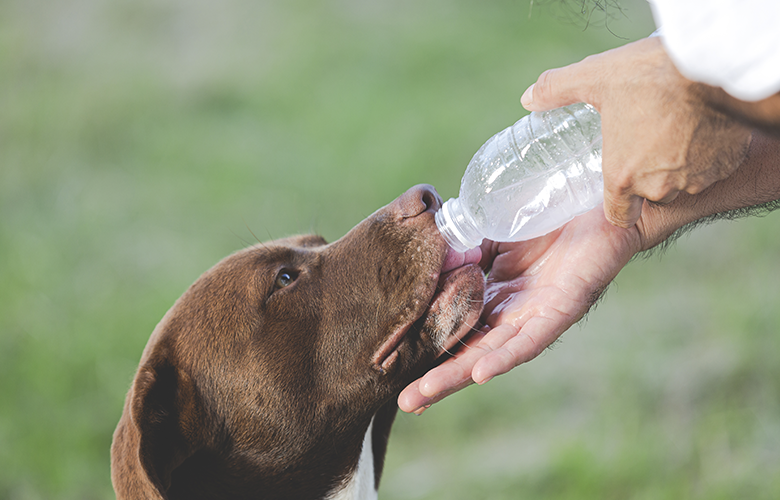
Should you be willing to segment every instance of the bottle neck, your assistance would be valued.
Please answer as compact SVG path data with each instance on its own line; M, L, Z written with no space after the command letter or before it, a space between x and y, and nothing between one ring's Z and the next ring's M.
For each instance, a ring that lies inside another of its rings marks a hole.
M460 252L464 252L481 244L483 237L481 233L477 228L473 220L467 212L465 212L459 198L454 198L445 202L440 210L436 212L435 217L436 225L445 241L456 251Z

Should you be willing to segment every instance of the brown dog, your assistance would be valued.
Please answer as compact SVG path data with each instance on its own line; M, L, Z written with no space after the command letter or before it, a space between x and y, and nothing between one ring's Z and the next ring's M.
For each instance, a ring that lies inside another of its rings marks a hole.
M474 261L450 271L444 263L458 260L439 236L432 217L442 202L430 186L416 186L360 224L332 245L315 236L302 236L262 244L231 255L200 277L166 314L153 333L145 349L112 444L112 479L118 499L316 499L375 498L399 391L426 370L477 323L483 305L484 275Z

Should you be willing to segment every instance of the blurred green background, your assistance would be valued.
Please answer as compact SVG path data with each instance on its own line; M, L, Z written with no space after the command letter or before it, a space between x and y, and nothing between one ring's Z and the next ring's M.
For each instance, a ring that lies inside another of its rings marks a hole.
M198 0L0 0L0 499L110 499L109 443L141 351L157 321L193 280L223 256L256 241L316 230L331 241L415 183L433 183L445 198L455 196L466 163L485 139L525 114L518 98L541 72L650 34L654 25L643 0L621 1L623 11L525 1L227 0L221 3ZM589 320L569 331L555 349L483 387L461 391L419 417L400 415L395 428L380 494L382 499L770 499L780 490L780 235L776 213L765 218L713 224L683 239L661 257L630 263Z

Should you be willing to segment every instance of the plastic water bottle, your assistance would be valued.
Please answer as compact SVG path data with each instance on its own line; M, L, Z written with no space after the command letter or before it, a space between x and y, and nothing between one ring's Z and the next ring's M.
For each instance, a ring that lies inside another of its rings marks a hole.
M603 201L603 185L601 169L601 151L602 147L600 114L590 105L581 103L540 113L534 112L489 139L472 158L463 177L458 198L448 200L436 214L435 219L440 232L453 249L461 252L479 245L485 238L495 241L521 241L544 235L558 228L576 216L591 210Z

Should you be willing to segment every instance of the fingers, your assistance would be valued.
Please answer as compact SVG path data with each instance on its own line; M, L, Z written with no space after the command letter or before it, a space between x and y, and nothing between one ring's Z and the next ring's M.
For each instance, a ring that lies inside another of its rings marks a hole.
M579 102L587 102L585 95L589 82L583 79L583 61L561 68L547 70L541 74L537 81L528 88L521 97L521 103L528 111L544 111Z
M523 326L521 334L507 325L499 325L495 330L506 330L505 334L497 337L505 341L479 359L472 370L472 379L480 385L486 383L496 376L504 374L519 365L535 358L553 342L557 339L560 333L548 318L533 317ZM513 335L509 335L510 331L514 331Z
M541 111L547 109L542 107L541 103L541 99L537 100L537 104L535 108L534 90L536 85L535 83L526 89L521 97L521 103L523 107L530 111Z
M520 363L510 358L511 352L501 348L514 337L518 336L519 329L505 323L489 331L483 336L472 337L466 347L455 357L449 359L404 389L398 399L399 408L403 411L421 414L426 408L447 396L474 383L483 384L488 382L493 376L505 373ZM475 365L488 355L498 353L491 357L491 362L496 364L490 368L490 376L473 375ZM536 351L535 345L531 350ZM527 358L534 358L535 354ZM531 339L530 344L535 344Z
M680 192L677 189L669 191L665 194L657 196L626 195L622 197L613 198L609 192L605 191L604 196L604 210L606 219L614 226L627 229L633 227L641 216L643 203L645 199L653 203L662 205L671 203L677 198ZM686 187L685 191L691 194L695 194L703 190L697 185Z
M614 197L610 192L605 190L604 195L604 211L606 219L614 226L625 228L629 228L633 226L641 216L641 212L643 201L642 197L635 195L629 195L621 197Z
M447 396L472 384L471 372L476 361L485 353L477 346L484 335L484 331L470 337L464 341L465 347L454 357L449 359L437 367L431 370L424 376L411 384L403 390L398 399L398 405L401 410L407 412L413 412L419 415L426 408Z
M527 356L525 350L521 348L519 352L506 348L514 342L530 348L533 353L537 350L534 340L527 336L524 329L523 334L519 335L518 329L507 324L502 324L493 329L480 345L484 343L482 356L475 360L471 375L476 383L481 385L486 383L496 376L507 372L526 360L531 359L536 355Z
M520 364L537 357L557 336L548 339L542 334L549 329L549 325L539 317L539 321L530 320L523 329L522 335L518 328L507 324L502 324L492 329L476 343L461 351L458 356L448 360L405 388L398 397L398 406L403 411L420 415L431 405L460 390L474 383L481 385L486 383L494 377L505 373Z
M398 401L399 409L405 412L420 415L428 408L448 396L474 383L469 376L468 379L457 384L430 397L423 396L419 389L420 385L422 379L418 379L404 389L399 396Z

